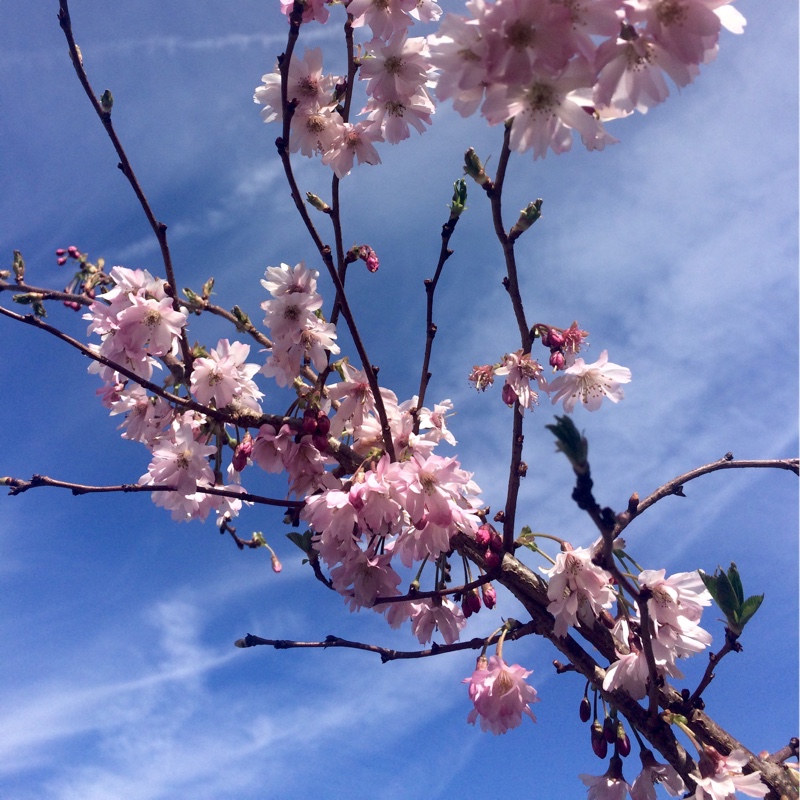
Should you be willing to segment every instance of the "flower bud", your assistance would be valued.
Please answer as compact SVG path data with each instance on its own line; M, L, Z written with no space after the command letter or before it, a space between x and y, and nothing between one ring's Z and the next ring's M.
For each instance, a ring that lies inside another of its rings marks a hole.
M464 170L465 174L474 179L479 185L483 186L491 182L486 174L482 163L473 148L469 148L465 154L465 161Z
M495 552L490 549L488 549L484 555L484 559L487 569L493 569L499 566L501 562L501 558L499 554Z
M558 350L551 352L549 360L550 365L557 370L564 370L566 363L565 358L562 352Z
M475 539L478 545L482 547L488 547L491 536L491 526L484 524L480 526L475 535Z
M596 718L591 727L591 744L593 752L601 759L606 759L608 744L604 738L603 727Z
M57 265L62 266L67 263L67 258L64 256L60 256L62 257L57 258Z
M322 453L326 452L328 449L328 437L318 433L315 433L312 437L312 441L315 448Z
M490 610L496 606L497 600L496 592L493 586L490 583L482 585L481 590L485 607Z
M506 382L503 387L501 396L504 403L508 406L513 406L517 399L517 395L515 391L511 385Z
M66 250L62 248L58 248L57 250L56 248L55 254L58 256L62 256L66 255L67 251Z
M587 696L584 696L581 701L579 709L579 716L582 722L587 722L591 715L591 705L589 700Z
M272 553L271 558L271 562L272 568L275 573L280 573L282 569L282 565L275 553Z
M489 548L495 552L501 552L503 549L503 539L497 531L492 530L490 535Z
M480 597L476 591L473 590L468 593L464 599L464 604L468 606L471 613L478 613L481 608L481 601Z
M606 717L603 724L603 735L606 742L610 744L614 743L616 739L616 722L610 717Z
M325 415L320 411L317 420L317 431L321 434L327 436L330 430L331 424L330 418Z
M616 737L616 748L620 756L627 757L631 751L631 745L630 740L621 721L617 724Z

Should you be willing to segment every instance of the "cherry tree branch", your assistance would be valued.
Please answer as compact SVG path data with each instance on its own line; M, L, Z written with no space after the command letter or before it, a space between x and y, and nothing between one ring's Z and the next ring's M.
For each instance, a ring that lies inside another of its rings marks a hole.
M684 497L683 489L685 484L704 475L721 470L730 469L777 469L791 471L796 475L800 475L800 458L785 459L735 460L732 453L728 453L719 460L694 469L675 478L658 488L650 495L635 506L618 515L614 533L614 539L629 525L632 520L660 500L668 496L675 496Z
M414 651L401 651L361 642L347 640L331 635L326 637L324 641L305 642L277 639L267 639L249 634L235 642L236 647L245 648L257 646L270 646L277 649L312 648L326 649L332 647L356 649L379 655L382 663L397 660L424 658L471 649L475 650L490 646L499 640L500 633L486 639L476 638L466 641L443 645L433 644L429 649ZM533 633L532 625L528 623L505 634L505 640L518 639Z
M391 603L414 601L425 599L445 597L449 595L464 594L492 581L494 577L490 574L484 574L478 578L462 585L438 590L424 591L411 591L405 595L385 597L377 597L372 605L373 608L380 605Z
M176 280L167 238L167 225L157 219L140 185L112 123L110 93L106 92L99 101L91 85L83 65L83 60L74 38L68 4L68 0L59 0L60 9L58 15L59 22L67 41L73 66L81 84L110 139L119 159L118 167L126 177L134 192L156 237L160 249L168 286L164 290L171 296L174 309L179 312L180 303L176 289ZM185 331L181 332L181 345L186 369L191 370L191 351Z
M441 244L439 258L433 278L424 280L426 295L426 343L421 372L420 384L416 408L413 412L415 433L419 433L419 411L424 405L425 396L431 376L429 368L433 344L437 329L433 319L434 295L446 261L452 256L453 252L449 247L450 240L460 217L452 211L449 219L443 224L441 232Z
M344 287L334 263L329 245L323 242L309 215L294 176L289 149L291 120L294 114L295 102L288 99L288 73L292 55L298 37L303 8L302 3L296 2L290 17L290 30L286 51L279 59L283 121L282 135L275 142L288 184L293 202L322 259L336 291L339 304L360 359L371 390L380 421L384 447L393 462L396 458L388 418L377 379L377 370L371 363L344 291Z
M10 477L0 477L0 485L10 486L9 495L19 495L31 489L44 487L68 489L75 497L86 494L119 492L126 493L153 492L176 492L177 488L167 484L126 484L93 486L64 481L37 474L26 480ZM302 508L305 503L301 500L278 499L216 487L198 485L195 492L238 499L256 504L289 508Z
M266 423L278 430L285 424L297 431L301 430L302 420L292 417L278 415L231 412L207 407L196 401L170 393L157 384L143 378L132 371L100 354L63 332L31 314L21 315L0 306L0 314L19 322L33 326L50 334L73 347L87 357L117 372L170 403L185 410L194 410L222 424L229 424L249 428L259 428ZM329 436L328 442L329 452L349 475L355 472L364 460L345 444Z

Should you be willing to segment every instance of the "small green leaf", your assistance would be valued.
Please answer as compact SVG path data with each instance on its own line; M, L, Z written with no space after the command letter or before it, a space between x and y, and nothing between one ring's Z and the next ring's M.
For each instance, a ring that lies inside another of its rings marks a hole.
M761 595L748 597L741 606L739 613L739 617L738 624L741 630L750 621L761 605L765 595Z
M744 601L744 596L743 589L737 566L732 561L727 574L730 583L736 595L738 601L738 605L741 605Z
M286 537L305 553L308 554L312 552L312 534L310 530L306 530L303 534L295 531L286 534Z

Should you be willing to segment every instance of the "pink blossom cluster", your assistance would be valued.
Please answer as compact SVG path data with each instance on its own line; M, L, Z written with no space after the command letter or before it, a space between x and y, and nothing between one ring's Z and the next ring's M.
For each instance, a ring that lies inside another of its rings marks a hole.
M703 608L711 604L711 597L697 572L677 573L666 579L664 570L643 570L638 577L639 589L646 601L653 634L649 637L658 674L681 678L682 673L675 662L703 651L711 642L711 635L699 625ZM624 689L636 700L646 696L649 671L641 639L641 620L637 613L619 620L613 631L617 658L607 670L603 685L606 690Z
M742 34L746 20L727 0L494 0L467 0L467 16L446 13L436 33L424 38L407 36L415 21L438 22L442 10L431 0L352 0L344 5L354 28L368 28L371 35L356 62L367 99L356 123L342 115L346 84L342 77L323 73L321 49L306 51L302 60L293 58L288 68L287 100L293 107L289 148L309 156L318 153L340 178L349 172L355 162L376 164L380 161L375 142L397 143L409 137L411 127L423 133L435 110L432 92L440 100L450 100L463 117L479 111L491 126L511 121L510 142L512 149L542 158L549 149L558 154L570 150L574 130L588 149L596 151L617 140L606 131L602 123L638 111L643 113L669 96L668 78L681 89L699 75L699 67L716 56L721 28ZM267 122L283 118L278 68L255 91L254 101L265 106L262 115ZM327 21L329 13L323 0L305 0L302 21ZM285 13L290 14L294 4L291 0L280 0Z
M518 402L520 414L536 406L539 395L532 387L534 381L538 389L551 395L552 405L562 401L564 410L571 414L578 400L589 411L598 410L604 398L616 403L625 396L621 385L630 382L631 373L628 368L609 362L607 349L603 351L595 362L588 364L577 354L585 344L588 333L579 329L576 321L568 328L563 330L546 325L534 325L534 335L541 338L542 344L550 350L550 364L559 375L549 382L544 376L541 364L522 349L504 355L500 362L493 365L475 365L468 378L477 390L484 391L494 383L495 376L503 376L505 380L502 391L502 400L510 407Z
M328 365L328 354L337 354L341 351L335 341L337 337L334 325L324 321L318 313L323 303L322 297L317 291L318 272L307 268L302 261L293 267L283 263L278 267L268 267L261 285L272 295L272 299L263 302L261 306L265 313L264 324L270 329L273 339L271 354L261 371L266 375L275 379L279 386L291 385L298 376L305 363L310 362L319 373Z
M679 87L687 85L699 72L699 65L715 57L721 25L735 32L742 32L745 19L724 0L545 0L472 0L466 4L470 17L446 14L438 34L429 37L432 64L440 71L436 89L438 99L452 99L455 109L465 117L479 110L492 126L513 118L510 147L520 152L532 149L534 158L543 157L548 149L560 154L571 147L572 131L577 131L588 150L600 149L616 140L605 131L602 121L649 109L669 95L665 74Z

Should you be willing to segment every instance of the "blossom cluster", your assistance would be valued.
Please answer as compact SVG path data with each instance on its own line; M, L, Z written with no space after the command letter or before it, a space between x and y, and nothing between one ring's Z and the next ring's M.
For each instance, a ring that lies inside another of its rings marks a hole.
M477 390L483 391L494 382L495 376L503 376L505 380L502 391L502 399L509 406L519 403L519 413L524 413L525 409L533 409L538 402L539 394L531 387L534 382L538 389L550 395L553 404L563 401L564 410L572 413L578 400L587 411L596 411L601 405L604 398L616 403L625 396L622 385L631 381L630 369L608 361L608 351L604 350L595 362L587 364L584 359L569 352L565 359L562 350L558 351L558 376L550 381L545 378L541 365L527 353L522 350L504 355L499 363L492 365L478 365L473 367L469 380Z
M688 85L699 74L700 66L716 57L721 28L741 34L746 20L727 0L497 0L469 0L466 5L469 16L446 14L431 0L351 0L345 5L352 27L371 33L354 62L367 99L357 122L350 122L350 88L343 77L323 72L321 49L311 50L288 64L286 101L293 107L289 148L309 156L317 154L342 178L356 163L379 164L375 142L397 143L409 137L411 127L422 133L432 121L435 100L450 101L463 117L479 112L491 126L511 120L510 145L515 151L532 151L534 158L570 150L574 130L588 149L597 150L618 141L605 130L603 122L646 110L666 100L669 94L668 77L678 88ZM268 122L283 118L280 69L276 68L255 91L254 101L265 106L261 116ZM330 13L322 0L304 0L302 22L326 22ZM413 23L440 21L438 32L424 37L407 36ZM291 15L294 2L282 0L283 11Z

